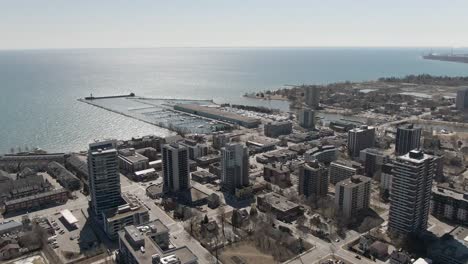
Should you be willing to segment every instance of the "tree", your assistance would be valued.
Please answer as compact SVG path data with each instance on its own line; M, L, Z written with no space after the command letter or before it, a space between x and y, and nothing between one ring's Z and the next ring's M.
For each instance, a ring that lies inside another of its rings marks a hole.
M206 224L209 222L208 216L205 214L204 218L203 223Z
M19 239L19 244L23 247L27 248L31 250L41 248L46 243L47 237L46 231L43 228L36 224L33 224L32 230L23 234Z
M296 221L297 225L301 227L303 227L307 219L306 218L304 215L302 215L298 217Z
M250 216L252 217L256 217L258 214L258 212L255 204L253 204L251 205Z
M225 237L225 226L226 214L224 206L217 208L218 213L218 217L221 223L222 232L224 237Z

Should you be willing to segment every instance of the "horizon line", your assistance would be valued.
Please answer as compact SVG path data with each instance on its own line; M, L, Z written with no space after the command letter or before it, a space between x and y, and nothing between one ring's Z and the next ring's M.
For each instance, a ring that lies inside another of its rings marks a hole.
M418 48L423 49L463 49L468 48L468 46L464 47L456 46L458 47L448 46L416 46L412 45L406 46L353 46L355 45L347 46L266 46L260 45L258 46L160 46L138 47L59 47L37 48L0 48L0 51L20 51L63 50L80 50L103 49L169 49L256 49L285 49L290 48L305 49L307 48L334 49L338 48L343 49L354 49L352 48L371 49L398 48L403 49L407 48L408 49L412 48L414 49Z

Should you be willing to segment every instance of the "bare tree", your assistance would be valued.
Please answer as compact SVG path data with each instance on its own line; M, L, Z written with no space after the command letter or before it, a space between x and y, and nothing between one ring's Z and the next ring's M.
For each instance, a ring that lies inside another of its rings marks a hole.
M226 214L224 206L219 206L217 210L218 214L219 215L217 215L221 223L222 232L224 237L225 237L225 228Z

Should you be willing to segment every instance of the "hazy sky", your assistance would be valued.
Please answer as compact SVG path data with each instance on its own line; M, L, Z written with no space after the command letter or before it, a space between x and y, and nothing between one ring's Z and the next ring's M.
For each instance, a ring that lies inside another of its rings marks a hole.
M79 0L75 1L59 0L0 0L0 49L139 47L159 47L258 46L424 46L428 47L445 46L468 46L468 0L302 0L188 0L184 1L176 0Z

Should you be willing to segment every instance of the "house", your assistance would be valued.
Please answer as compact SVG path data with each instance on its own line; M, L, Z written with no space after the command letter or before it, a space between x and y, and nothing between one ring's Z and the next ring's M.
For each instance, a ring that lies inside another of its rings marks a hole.
M411 257L406 253L402 251L396 251L396 250L392 252L390 256L390 260L389 263L392 264L407 264L411 263Z
M10 243L3 245L0 249L0 260L6 260L10 259L15 258L21 255L20 250L20 246L17 244L19 243Z

